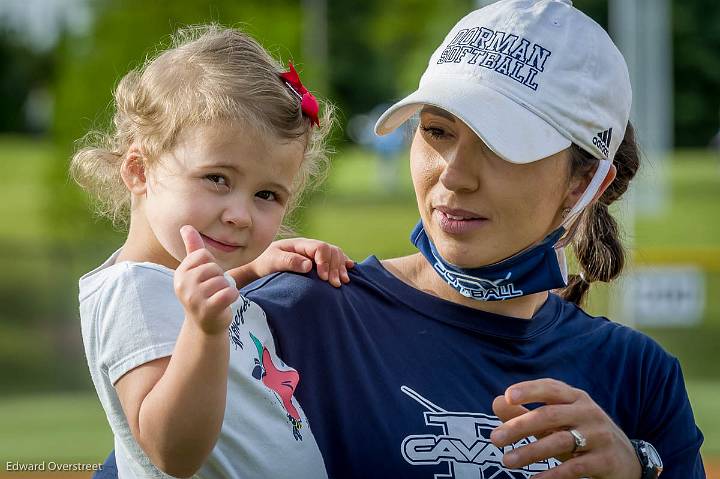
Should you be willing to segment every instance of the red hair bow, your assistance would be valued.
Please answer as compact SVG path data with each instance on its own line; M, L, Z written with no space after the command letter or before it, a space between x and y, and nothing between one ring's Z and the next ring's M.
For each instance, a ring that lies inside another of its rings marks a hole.
M279 74L280 77L285 83L298 97L301 101L301 108L303 113L311 119L311 122L319 127L319 121L318 117L319 109L319 105L316 99L303 85L296 70L291 62L289 62L290 71Z

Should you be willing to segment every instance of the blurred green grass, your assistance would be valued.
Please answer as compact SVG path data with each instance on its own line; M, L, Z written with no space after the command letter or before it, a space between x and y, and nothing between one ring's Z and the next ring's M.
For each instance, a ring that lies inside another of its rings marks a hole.
M655 248L692 249L715 248L715 254L720 247L720 153L694 150L686 151L675 151L671 159L669 173L671 189L667 210L657 217L639 217L635 229L635 241L639 248ZM653 168L649 164L643 168ZM642 168L639 174L644 174Z
M40 395L26 395L0 399L0 464L10 461L29 462L55 461L62 463L102 463L107 455L113 447L112 435L97 397L92 393L52 393Z
M42 376L45 388L64 386L69 374L81 376L74 384L89 385L82 358L78 323L69 324L69 337L58 338L58 330L54 329L53 300L74 303L76 272L57 281L48 269L66 251L55 246L55 233L46 221L46 204L53 201L45 184L50 161L63 161L46 141L0 136L0 160L7 166L0 191L0 246L5 246L2 255L3 270L0 274L0 378L6 385L21 384ZM350 147L335 158L332 174L322 191L304 207L298 233L339 244L353 259L362 260L370 253L385 258L415 252L407 237L418 217L408 173L407 156L400 157L399 184L394 191L383 191L383 171L375 156ZM97 398L91 393L51 393L18 395L0 394L0 459L17 461L52 460L71 462L101 462L112 447L112 438ZM669 170L672 187L671 207L657 218L639 218L633 231L637 258L688 252L690 258L707 259L707 254L717 254L720 244L720 159L707 152L681 151L675 153ZM720 456L720 374L716 365L720 355L720 273L708 275L708 311L700 328L678 329L646 330L681 360L697 420L706 436L704 454ZM79 238L85 249L69 270L87 271L123 242L121 233L110 239ZM58 356L64 349L75 353L75 369L53 382L46 379L57 376ZM606 314L608 299L607 288L597 288L588 309L595 314ZM53 292L49 299L42 293L49 285Z
M720 460L720 417L717 397L720 397L720 381L707 381L687 380L686 384L696 421L703 433L705 437L704 443L701 451L706 458L711 457L717 461Z
M43 218L45 205L49 199L45 181L47 170L55 152L54 148L46 141L13 136L0 136L0 164L6 165L2 180L2 191L0 191L0 224L0 239L7 241L15 240L20 241L36 242L48 234Z

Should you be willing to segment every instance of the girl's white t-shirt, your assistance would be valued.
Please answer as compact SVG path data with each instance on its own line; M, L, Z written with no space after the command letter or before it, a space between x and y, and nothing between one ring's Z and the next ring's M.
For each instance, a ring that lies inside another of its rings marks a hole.
M278 358L264 312L254 303L241 296L232 306L233 320L228 332L230 352L226 409L219 438L209 458L194 477L201 478L303 478L314 479L327 477L323 460L304 413L292 393L297 385L298 374ZM147 362L172 355L185 315L181 304L175 295L173 285L174 270L153 263L115 262L118 251L99 267L83 276L79 282L79 293L82 334L90 373L113 433L119 479L170 477L154 466L133 437L113 384L127 372Z

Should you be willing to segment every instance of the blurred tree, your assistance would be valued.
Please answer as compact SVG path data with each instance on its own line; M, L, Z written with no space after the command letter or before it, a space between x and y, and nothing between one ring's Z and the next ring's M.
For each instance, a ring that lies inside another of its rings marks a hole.
M0 28L0 63L3 73L0 77L0 132L17 132L22 133L37 132L38 126L30 123L25 108L29 97L34 90L48 87L52 77L53 63L52 53L34 50L15 34L4 28Z
M408 0L404 2L379 2L380 8L370 29L370 41L376 55L384 57L382 80L387 80L388 94L375 98L375 103L379 100L386 101L402 96L417 88L420 77L427 66L428 59L443 39L451 27L461 18L474 8L474 2L467 0L449 0L445 2L426 2L422 0Z
M574 0L573 5L593 19L607 30L608 26L608 0Z
M441 2L428 2L421 0L386 1L382 0L333 0L329 8L331 81L332 92L348 118L351 114L367 112L379 103L397 99L415 89L432 53L455 23L474 8L476 4L473 0L448 0ZM607 25L607 0L577 0L575 5L603 25Z
M720 128L720 3L714 0L695 0L691 2L674 0L672 4L673 26L673 41L674 107L675 145L681 147L705 147Z

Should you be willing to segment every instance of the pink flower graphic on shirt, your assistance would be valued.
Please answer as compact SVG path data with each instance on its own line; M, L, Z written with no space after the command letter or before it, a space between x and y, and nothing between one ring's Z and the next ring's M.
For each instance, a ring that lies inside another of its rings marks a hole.
M258 357L255 361L256 364L252 374L255 378L262 381L265 386L274 391L285 410L288 418L293 428L293 434L296 440L303 440L299 430L302 428L302 420L298 411L292 402L292 399L299 380L299 374L294 370L281 370L276 367L269 352L251 332L250 336L256 346L258 353Z

